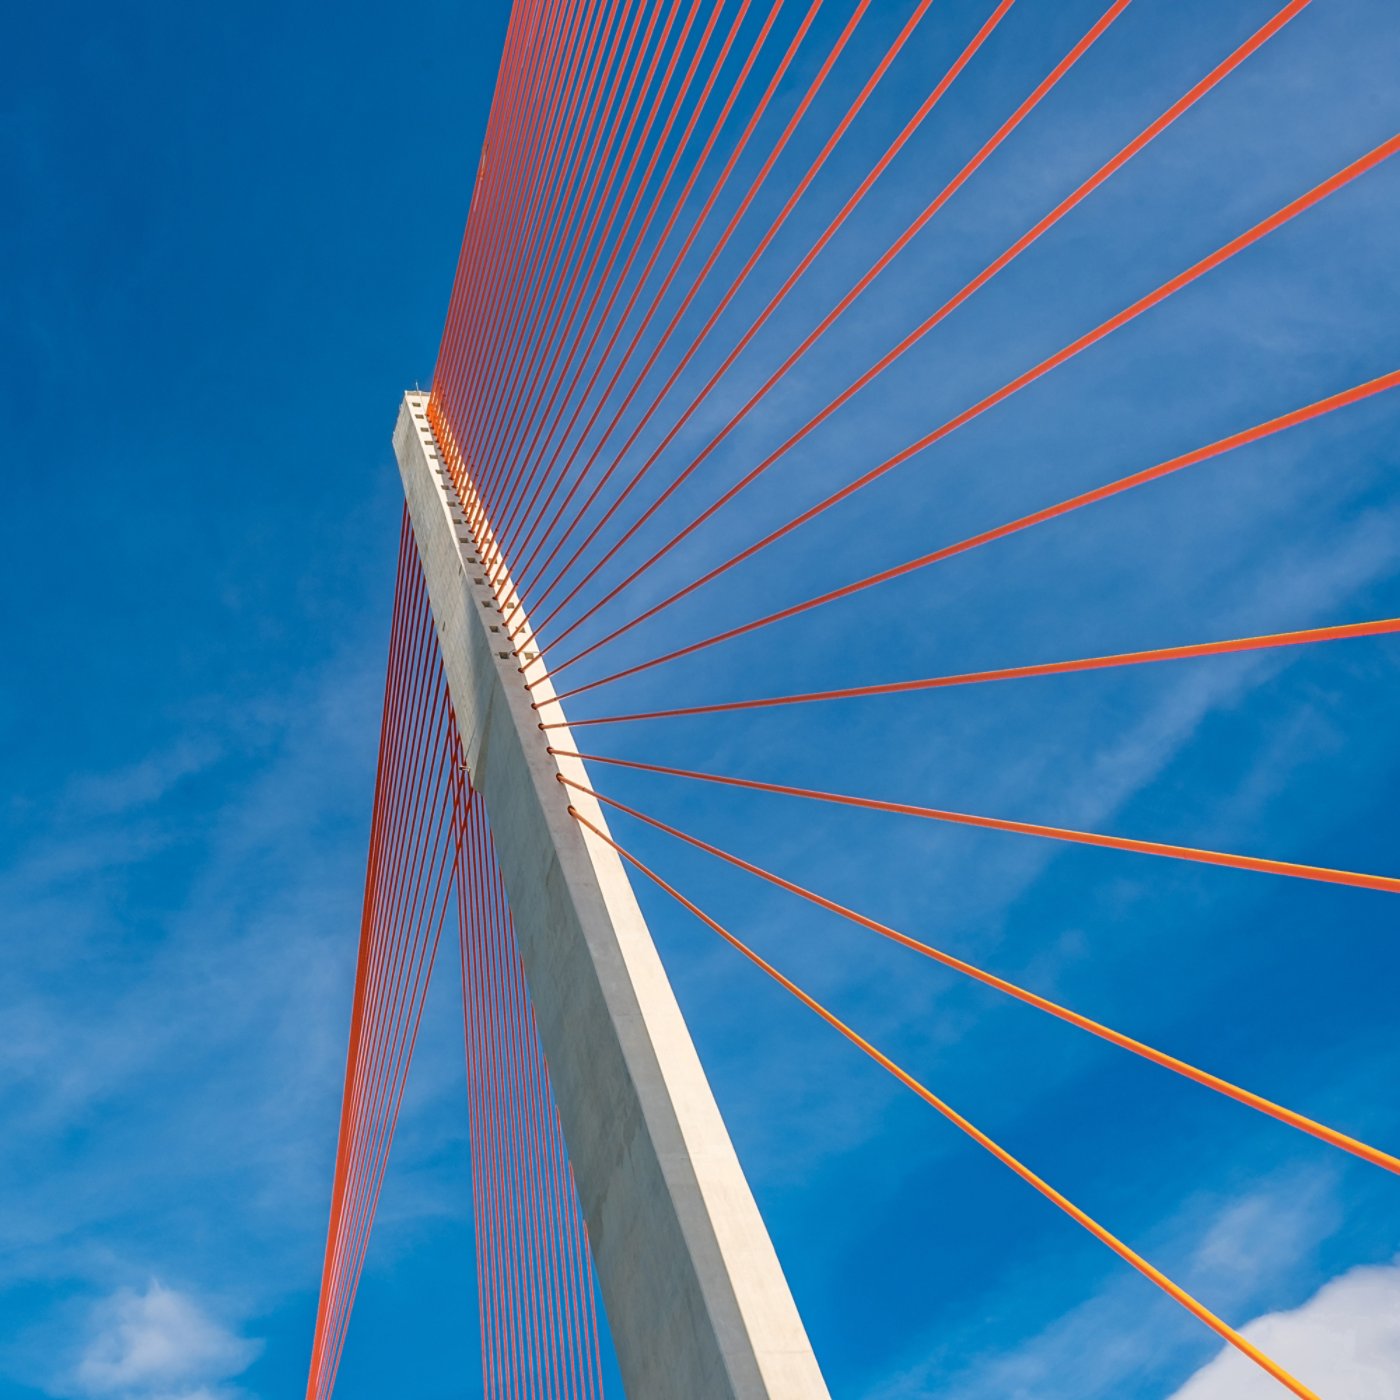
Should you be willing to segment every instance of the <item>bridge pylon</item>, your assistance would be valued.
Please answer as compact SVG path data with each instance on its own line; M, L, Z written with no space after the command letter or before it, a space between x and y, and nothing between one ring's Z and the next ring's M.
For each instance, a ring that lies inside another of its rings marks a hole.
M818 1400L829 1395L799 1314L620 857L570 815L571 804L593 827L608 830L603 811L588 793L564 786L561 776L591 787L582 761L550 750L574 748L567 728L542 731L534 705L553 698L547 676L526 689L520 666L532 650L529 623L503 617L518 601L452 443L435 436L428 393L413 392L403 399L393 442L470 782L485 801L522 961L624 1384L632 1400Z

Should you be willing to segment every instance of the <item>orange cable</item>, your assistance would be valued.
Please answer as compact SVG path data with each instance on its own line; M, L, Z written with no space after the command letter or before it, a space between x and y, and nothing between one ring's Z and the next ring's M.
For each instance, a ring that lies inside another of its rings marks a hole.
M1400 894L1400 878L1235 854L971 814L942 809L706 773L698 771L550 748L551 754L700 781L945 822L1247 870Z
M1400 1176L1400 1158L1245 1089L961 959L825 897L627 805L559 774L557 780L711 855L966 976L1091 1033L1096 1036L1386 1170Z
M1389 634L1400 632L1400 617L1396 617L1225 640L900 681L625 714L542 724L544 731L663 718L688 717L827 701L917 692L975 684L1084 672L1172 660L1179 660ZM558 697L532 703L537 710Z
M808 1008L1076 1222L1174 1300L1302 1400L1320 1400L1319 1396L1218 1316L977 1127L737 937L702 910L571 806L568 810L573 817Z
M659 666L756 631L845 598L927 568L1019 532L1104 501L1165 477L1285 431L1387 392L1400 386L1400 369L1391 371L1313 402L1200 447L1081 493L967 538L889 567L799 602L673 650L569 690L562 690L554 699L563 700ZM638 623L649 619L686 595L717 577L734 564L751 557L792 528L791 521L716 567L700 578L650 608L553 668L553 676L614 639ZM851 489L845 488L798 517L798 522L814 518ZM892 458L860 479L862 483L872 480L896 459ZM901 459L913 454L914 448L907 448ZM537 678L530 685L540 685Z

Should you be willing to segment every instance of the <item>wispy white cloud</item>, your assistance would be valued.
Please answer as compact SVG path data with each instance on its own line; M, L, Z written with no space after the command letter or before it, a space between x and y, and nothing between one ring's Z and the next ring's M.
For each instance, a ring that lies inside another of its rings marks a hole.
M1276 1277L1294 1267L1318 1243L1341 1224L1342 1214L1333 1175L1286 1175L1226 1205L1211 1221L1191 1253L1188 1267L1196 1287L1220 1301L1221 1306L1240 1298L1247 1300L1262 1278Z
M182 737L166 748L151 754L134 763L107 773L78 776L69 786L67 798L73 809L88 818L120 814L156 803L174 789L178 783L210 766L220 755L221 747L208 736L190 736Z
M1130 721L1082 745L1091 757L1083 768L1067 767L1060 746L1029 746L1021 755L999 754L999 778L984 781L987 799L966 804L972 810L1099 831L1248 850L1271 801L1293 772L1287 746L1297 738L1283 726L1263 743L1251 762L1214 796L1216 831L1145 829L1123 813L1189 751L1210 722L1301 658L1299 652L1280 651L1241 659L1231 666L1162 668L1154 678L1155 691ZM1038 883L1071 848L1061 843L1013 838L986 841L975 867L929 859L929 831L912 822L903 831L888 830L889 867L920 870L901 912L893 886L880 894L893 907L872 911L909 932L988 964L1047 995L1074 998L1061 981L1085 962L1085 945L1076 926L1037 928L1034 946L1005 951L999 946L1013 911L1033 898ZM1390 569L1395 517L1366 511L1344 529L1334 528L1328 549L1299 549L1266 568L1256 559L1254 579L1223 551L1217 570L1200 581L1201 606L1216 598L1218 635L1247 634L1271 596L1281 614L1307 626L1347 615L1353 600ZM753 1036L734 1041L732 1052L754 1094L732 1112L753 1115L757 1169L795 1178L883 1133L889 1098L901 1092L832 1094L826 1078L794 1088L779 1039L769 1053L756 1054ZM983 1004L964 1010L948 978L914 978L892 989L884 965L835 962L806 973L859 998L862 1030L884 1047L911 1043L911 1027L929 1054L956 1046L985 1027ZM979 754L995 748L996 714L964 716L966 728L929 732L922 761L935 800L954 807ZM840 898L840 879L860 890L871 855L867 845L854 840L847 849L823 850L814 889ZM699 1019L721 1015L732 985L729 949L717 948L686 974L704 993ZM804 1115L814 1128L777 1124L761 1106L796 1095L822 1110ZM806 906L776 906L767 919L793 934L783 951L800 942L813 917ZM772 863L782 874L801 879L807 828L798 826L792 849ZM1076 748L1084 731L1103 723L1099 711L1087 706L1082 716L1064 722ZM1302 510L1314 486L1301 469L1288 483ZM1304 726L1315 719L1305 696L1292 709L1293 725ZM1065 1055L1056 1072L1066 1082L1082 1071L1081 1062ZM662 870L673 852L663 847Z
M1391 1265L1357 1267L1330 1281L1299 1308L1264 1315L1242 1329L1246 1337L1322 1396L1360 1400L1400 1400L1400 1263ZM1271 1400L1280 1393L1278 1385L1238 1352L1227 1349L1194 1375L1169 1400Z
M265 1302L267 1279L314 1279L339 1076L363 857L359 837L382 678L377 655L340 656L250 722L243 706L218 725L190 726L140 762L76 776L27 822L0 882L16 953L0 973L0 1011L10 1030L0 1051L0 1107L17 1146L0 1171L0 1288L42 1277L108 1290L172 1268L191 1269L182 1234L125 1228L179 1182L181 1201L210 1188L268 1223L260 1245L289 1261L254 1285ZM227 1242L233 1254L251 1241L246 1233ZM191 780L211 789L185 798Z
M94 1306L89 1335L79 1358L68 1376L52 1390L56 1395L94 1397L98 1400L221 1400L234 1394L225 1384L245 1370L261 1350L261 1343L239 1335L209 1314L192 1296L151 1280L143 1290L120 1289Z
M1195 1324L1125 1267L1113 1269L1091 1296L1008 1350L988 1352L975 1323L946 1331L926 1355L870 1387L876 1400L910 1400L933 1393L951 1400L1112 1400L1126 1393L1138 1394L1179 1345L1193 1341ZM1150 1259L1229 1319L1258 1306L1269 1280L1289 1277L1337 1229L1340 1219L1337 1177L1327 1173L1281 1172L1237 1199L1199 1198L1189 1202L1143 1240L1134 1240ZM1028 1315L1040 1306L1034 1295L1054 1272L1048 1261L1031 1260L996 1291L1004 1310ZM1251 1400L1256 1392L1226 1388L1195 1393L1185 1389L1171 1400ZM1357 1400L1395 1400L1391 1392L1358 1392L1322 1386L1321 1394ZM1258 1396L1271 1400L1277 1388L1268 1380ZM1164 1391L1171 1372L1161 1375Z

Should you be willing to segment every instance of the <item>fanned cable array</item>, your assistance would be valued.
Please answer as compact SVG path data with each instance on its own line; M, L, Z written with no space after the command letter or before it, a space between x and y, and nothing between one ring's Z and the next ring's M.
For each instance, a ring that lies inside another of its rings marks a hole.
M1333 152L1306 178L1236 191L1208 237L1177 239L1168 263L1110 243L1102 257L1126 269L1071 322L1017 304L1016 334L964 351L967 307L994 299L1056 237L1083 236L1087 217L1188 123L1225 101L1278 50L1307 63L1311 0L1253 6L1203 30L1171 93L1056 188L1063 160L1014 191L1014 233L969 251L943 229L971 196L1003 179L1069 90L1093 105L1108 72L1119 78L1147 0L1046 7L1038 0L824 4L822 0L515 0L427 410L548 750L675 796L705 788L791 799L794 813L836 808L1320 884L1400 894L1400 877L826 787L763 776L764 747L743 771L713 772L667 757L704 748L738 770L745 744L737 716L810 715L814 775L854 704L916 696L933 717L946 692L1114 672L1154 677L1227 657L1392 646L1400 617L1270 617L1267 631L1210 626L1127 651L1113 645L936 665L873 607L934 589L955 566L1102 519L1110 512L1392 402L1400 369L1369 359L1309 376L1283 374L1251 411L1146 450L1115 429L1111 466L1063 467L972 531L943 524L936 466L1003 416L1111 353L1131 369L1138 334L1182 303L1208 301L1233 269L1265 256L1286 264L1292 235L1329 210L1367 217L1359 198L1400 151L1400 133ZM457 842L483 1333L488 1394L529 1360L538 1394L591 1396L598 1385L588 1261L481 802L472 803L432 651L431 622L402 568L395 622L342 1136L310 1395L329 1396L403 1079L365 1045L410 1043L422 994L381 969L431 957L447 892L404 904ZM668 817L560 775L634 825L636 852L569 807L590 834L1293 1395L1315 1393L656 871L664 850L686 848L1393 1174L1397 1157L694 834ZM805 648L828 664L824 684L783 679ZM1011 100L979 101L996 65L1022 76ZM619 749L581 754L563 739L591 725ZM420 800L414 763L450 796Z
M308 1400L325 1400L333 1391L440 936L451 902L459 848L457 774L461 752L435 639L433 621L421 583L406 514L402 525L360 941L329 1226L307 1392Z
M444 922L454 913L459 931L467 1069L477 1290L485 1396L566 1395L595 1400L603 1394L593 1265L486 815L467 775L419 563L406 513L402 528L361 937L330 1220L307 1394L309 1400L332 1395Z
M590 1252L495 852L483 801L459 772L459 806L465 857L457 863L464 1017L466 1031L474 1213L484 1395L546 1395L601 1400L603 1389L598 1322Z

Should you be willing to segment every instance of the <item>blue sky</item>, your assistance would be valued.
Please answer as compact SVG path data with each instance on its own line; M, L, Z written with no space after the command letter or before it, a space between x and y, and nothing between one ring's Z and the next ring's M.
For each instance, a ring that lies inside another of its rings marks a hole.
M306 1371L334 1146L400 502L387 438L400 392L430 378L504 28L504 5L341 8L57 5L19 17L1 61L0 138L13 212L0 225L6 666L0 716L8 776L0 821L0 1138L0 1396L222 1400L294 1394ZM1176 1400L1253 1396L1210 1337L651 890L638 890L836 1395ZM1390 1397L1400 1365L1400 1190L1394 1180L722 869L619 816L616 835L1232 1322L1252 1320L1325 1396ZM745 795L597 768L600 789L1380 1146L1396 1147L1395 916L1388 897ZM1398 646L1375 641L782 712L580 730L599 752L1092 829L1395 874ZM573 717L1226 637L1400 613L1397 403L1392 396L786 625L578 698ZM1396 368L1400 170L1394 161L815 524L576 669L595 677ZM1400 23L1384 0L1323 0L597 623L602 632L1088 328L1397 130ZM1101 43L605 577L622 574L1084 177L1277 8L1260 0L1137 0ZM340 1395L463 1396L476 1388L461 1032L447 978L433 992L341 1376ZM925 129L676 445L681 464L1095 18L1099 3L1021 0ZM692 367L697 386L991 6L942 0ZM876 3L713 277L724 288L911 5ZM827 6L715 214L725 217L849 11ZM1349 1327L1370 1380L1327 1345Z

